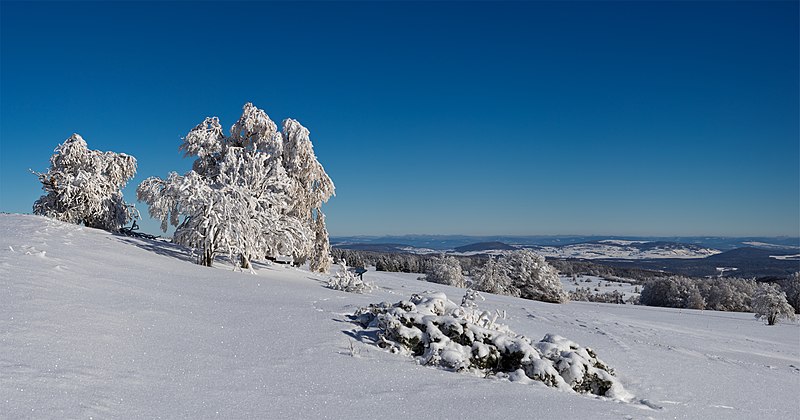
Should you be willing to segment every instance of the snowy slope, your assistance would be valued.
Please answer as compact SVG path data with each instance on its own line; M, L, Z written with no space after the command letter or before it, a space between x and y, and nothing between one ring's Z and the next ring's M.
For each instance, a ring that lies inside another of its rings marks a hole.
M236 272L224 267L209 269L192 264L180 250L163 243L128 238L32 216L0 215L0 418L22 418L506 418L797 418L797 390L800 385L800 328L796 323L767 327L748 314L580 303L557 305L489 295L481 308L506 310L510 327L537 340L550 331L592 348L616 370L626 389L636 395L636 403L625 403L560 391L540 385L528 385L458 374L417 365L411 360L355 341L353 355L349 333L358 328L345 318L358 307L385 300L395 302L422 290L441 290L456 301L464 290L417 281L415 274L367 272L365 280L374 281L381 289L364 296L324 289L326 277L291 268L259 265L257 274Z

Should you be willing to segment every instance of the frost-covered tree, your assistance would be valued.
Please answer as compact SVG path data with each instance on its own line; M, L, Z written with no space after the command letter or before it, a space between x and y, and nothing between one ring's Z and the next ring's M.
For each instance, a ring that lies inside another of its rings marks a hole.
M449 285L461 288L466 287L461 265L458 259L451 256L444 256L446 257L437 258L432 261L426 275L425 280L431 282Z
M749 312L751 309L751 301L756 289L756 282L752 279L722 278L716 278L700 281L698 283L699 290L705 302L705 309L721 311L726 311Z
M679 308L700 309L704 309L705 305L704 299L696 282L692 279L680 276L673 276L666 278L657 278L649 281L645 284L639 299L641 305Z
M795 313L800 313L800 272L796 272L788 276L788 278L781 283L782 288L786 294L788 303L794 308Z
M482 267L476 270L473 276L473 281L472 288L480 291L497 294L518 297L520 296L520 290L512 284L513 282L509 274L510 268L507 264L491 256L486 264Z
M80 135L74 134L55 149L50 161L50 167L47 173L36 173L46 194L39 198L33 205L34 214L46 216L68 222L111 231L116 231L132 220L139 218L135 208L124 201L121 189L136 173L136 159L129 155L88 149L87 144Z
M763 283L759 285L753 298L752 306L755 313L755 317L766 321L768 325L774 325L781 319L795 319L794 310L787 301L785 293L781 291L778 285L770 283Z
M519 296L526 299L555 303L564 303L568 301L568 295L564 290L557 271L547 263L544 257L529 250L525 249L511 253L506 259L506 263L511 267L508 271L513 283L520 291Z
M320 212L316 217L315 228L315 233L314 250L311 256L309 267L312 271L326 273L330 270L332 259L328 232L325 223L325 215Z
M210 266L218 252L238 257L242 268L249 268L252 258L292 255L298 261L307 258L315 247L315 240L327 241L327 235L314 234L317 224L308 208L319 210L315 213L321 218L320 205L333 194L333 185L314 156L306 130L295 121L283 125L295 131L285 136L292 139L284 144L284 136L265 112L247 102L240 118L231 128L230 135L226 136L217 118L208 118L188 133L180 147L188 157L196 157L192 170L183 176L171 172L166 180L154 177L146 179L137 190L138 198L149 205L150 216L161 220L163 231L170 224L176 227L175 242L201 250L199 264ZM308 183L307 179L317 179L324 175L325 180ZM320 244L321 252L328 248Z
M473 287L481 291L555 303L563 303L568 301L568 296L561 283L556 270L546 262L543 257L529 250L519 250L511 253L500 259L490 258L484 267L477 269L473 277Z

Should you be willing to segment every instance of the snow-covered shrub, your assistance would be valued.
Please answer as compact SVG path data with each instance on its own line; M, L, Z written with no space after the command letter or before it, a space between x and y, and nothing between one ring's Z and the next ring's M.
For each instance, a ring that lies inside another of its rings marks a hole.
M130 155L88 149L87 144L80 135L74 134L55 149L50 161L50 167L47 173L35 173L47 194L42 196L34 203L33 213L68 222L111 231L117 231L132 220L138 218L138 214L133 206L124 202L121 190L136 173L136 159Z
M292 255L295 261L303 261L312 256L311 270L326 271L328 255L315 255L329 252L329 244L321 207L334 193L334 185L314 155L307 129L294 120L284 120L282 133L265 112L247 102L240 118L230 129L230 135L226 136L217 118L208 118L188 133L180 147L189 156L196 157L192 170L182 176L173 172L165 179L151 177L142 182L137 190L138 199L148 204L151 217L160 219L165 232L169 224L177 227L174 236L175 242L201 250L200 264L210 266L216 254L222 252L239 256L242 268L249 268L251 258Z
M371 291L376 288L373 284L365 282L358 276L354 272L349 269L345 261L341 261L340 266L340 270L328 280L327 287L333 289L353 293L363 293Z
M615 290L610 292L598 293L594 293L588 288L583 288L579 287L569 293L569 300L574 301L580 301L604 303L624 304L625 302L623 293Z
M473 309L477 309L477 300L484 301L485 299L479 292L473 289L467 288L462 298L461 306L465 308Z
M765 320L768 325L774 325L781 319L787 319L794 320L794 310L789 304L786 299L786 294L780 290L778 285L771 283L761 283L758 287L752 301L753 310L756 318Z
M689 278L678 276L673 276L669 277L652 279L645 284L639 299L641 305L679 308L702 309L705 307L705 302L695 281Z
M352 318L363 327L377 329L379 346L392 352L413 356L420 364L440 367L451 371L466 372L482 376L493 375L511 380L529 379L542 382L550 386L582 393L588 393L628 401L631 397L614 375L614 371L598 358L594 351L554 334L547 334L542 340L535 342L510 330L507 326L495 322L497 317L470 307L458 306L442 293L425 293L394 304L384 302L359 309Z
M465 280L459 260L453 257L445 257L437 258L432 261L425 277L425 281L465 288Z
M567 301L568 297L561 283L556 270L546 262L543 257L529 250L519 250L511 253L501 259L490 258L484 266L476 271L473 277L473 287L484 292L520 297L528 299L556 303L563 303Z

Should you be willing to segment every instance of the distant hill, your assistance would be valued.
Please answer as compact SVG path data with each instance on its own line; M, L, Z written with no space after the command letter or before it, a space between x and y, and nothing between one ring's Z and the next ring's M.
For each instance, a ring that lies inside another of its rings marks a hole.
M488 251L499 250L513 250L518 249L515 247L502 242L496 241L491 242L481 242L458 247L454 248L454 251L459 253L472 252Z
M332 244L335 248L363 251L394 253L402 253L409 252L410 246L405 244L383 243L341 243L337 244Z
M616 266L635 267L650 270L660 270L690 276L713 276L719 274L718 269L726 268L735 270L726 271L725 276L748 277L783 277L800 270L800 261L789 259L777 259L772 256L791 255L797 252L778 251L751 247L746 247L727 251L704 258L690 259L671 258L655 259L646 259L634 261L613 261L609 260L601 261L605 264Z

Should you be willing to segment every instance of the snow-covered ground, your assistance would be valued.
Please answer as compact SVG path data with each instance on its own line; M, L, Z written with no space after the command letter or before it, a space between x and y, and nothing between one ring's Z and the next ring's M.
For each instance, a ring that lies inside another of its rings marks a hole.
M558 334L592 349L611 366L635 400L627 403L562 391L537 384L523 384L449 372L415 364L411 359L382 351L352 338L359 328L346 317L361 306L382 301L396 302L424 289L442 291L457 302L464 290L415 280L420 275L369 272L363 277L381 288L362 296L324 288L327 277L280 266L256 266L257 274L194 265L180 249L164 243L128 238L32 216L0 215L0 418L593 418L797 418L800 383L800 325L793 323L769 327L747 314L575 302L559 305L488 295L481 308L507 312L506 325L538 341L547 333Z

